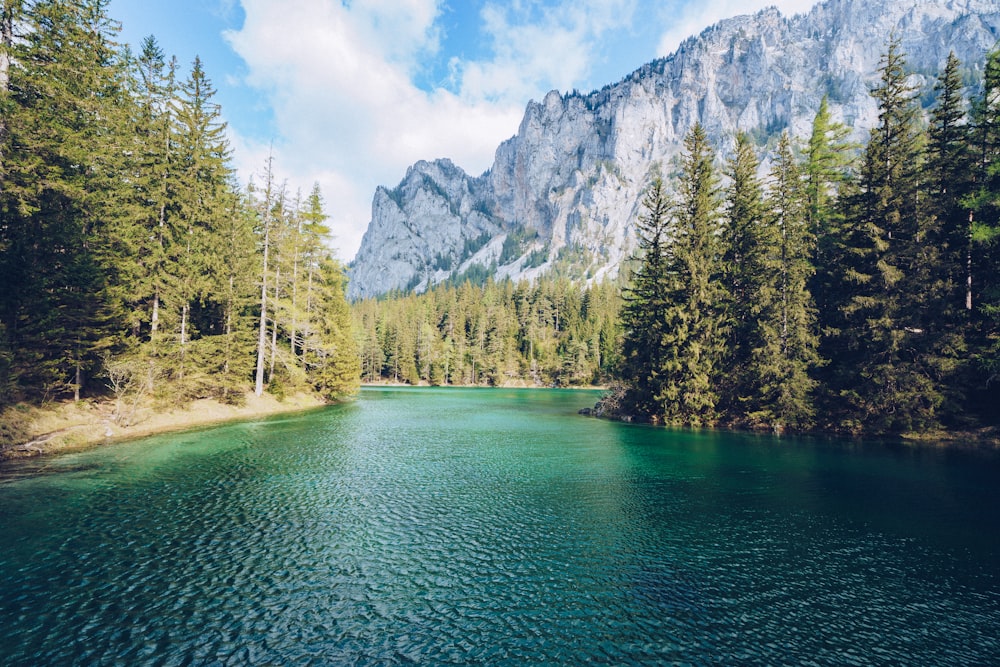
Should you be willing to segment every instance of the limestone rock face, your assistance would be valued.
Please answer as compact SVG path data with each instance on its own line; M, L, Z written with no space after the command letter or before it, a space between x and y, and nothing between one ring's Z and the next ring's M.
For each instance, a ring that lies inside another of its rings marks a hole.
M878 65L893 32L901 39L908 67L926 105L934 101L930 91L951 49L972 75L981 75L984 58L1000 36L1000 5L994 0L827 0L803 15L787 18L774 9L726 20L685 41L674 54L645 65L621 81L586 95L549 92L541 102L529 102L517 134L498 147L493 165L483 176L471 177L449 161L417 162L393 191L379 187L374 196L371 221L350 271L349 297L357 299L397 290L419 290L464 273L530 279L555 268L582 281L614 276L634 248L634 228L643 192L652 174L675 175L684 135L699 121L722 158L729 156L737 130L750 133L765 154L770 139L788 129L794 137L806 138L822 97L828 95L833 117L853 127L860 142L877 122L876 102L869 93L879 80Z

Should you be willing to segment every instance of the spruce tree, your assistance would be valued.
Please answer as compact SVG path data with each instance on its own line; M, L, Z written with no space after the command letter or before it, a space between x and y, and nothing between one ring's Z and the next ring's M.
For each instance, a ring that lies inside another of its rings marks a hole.
M728 297L721 283L720 208L718 180L713 163L714 155L703 128L699 123L686 135L681 174L678 184L678 200L668 230L670 240L665 265L666 293L663 315L663 358L656 370L659 387L656 402L663 420L669 424L710 425L717 421L718 385L723 369L727 331L725 307Z
M662 367L667 352L664 348L665 326L664 315L668 305L666 292L670 206L662 179L654 177L643 200L644 214L639 217L636 227L638 246L637 266L624 293L624 304L622 309L623 337L621 378L629 386L625 409L640 416L654 418L662 414L657 399L662 389L661 379Z
M921 138L917 122L916 94L908 82L898 40L893 39L881 63L881 83L872 93L879 105L879 125L873 129L865 152L857 195L850 201L845 230L846 262L840 269L841 286L849 295L842 308L844 327L841 333L842 346L835 357L839 395L849 411L841 425L848 429L895 432L934 426L942 397L925 366L928 340L922 317L920 297L925 286L921 280L921 244L925 243L926 225L919 202Z
M176 60L166 61L164 53L151 35L144 39L135 62L132 76L137 112L134 124L138 157L133 175L136 202L134 213L138 235L139 264L132 291L140 335L151 360L160 356L162 306L166 285L167 256L169 227L168 222L177 212L175 161L175 145L173 134Z
M726 192L725 211L722 235L722 281L728 297L728 335L726 364L731 370L725 376L721 387L726 409L732 418L739 419L755 391L755 373L749 363L757 338L760 288L769 278L765 272L771 269L764 264L765 253L775 240L766 236L770 228L765 225L762 186L757 175L759 163L749 136L740 132L736 139L735 153L728 166L729 185Z
M175 114L174 135L176 146L176 212L168 220L166 265L169 282L165 287L166 301L173 308L177 322L169 371L177 383L175 397L215 395L219 389L205 370L211 367L209 360L217 354L214 340L201 341L202 337L221 333L225 326L224 305L213 297L224 291L228 273L225 266L227 242L223 221L233 213L233 174L230 162L230 150L219 106L213 100L215 92L199 58L195 58L188 78L179 85Z
M926 210L923 216L925 224L918 248L919 256L915 276L921 288L919 319L913 326L923 330L921 354L925 356L924 366L939 388L944 400L941 408L942 418L954 420L966 412L967 401L963 395L968 353L966 334L970 314L967 309L969 297L970 211L964 203L973 186L971 142L959 62L951 52L935 87L937 97L930 119L924 178Z
M982 396L980 409L988 420L996 421L995 408L1000 376L1000 278L996 269L1000 264L1000 47L987 55L981 92L973 106L973 189L964 202L970 211L970 243L968 257L967 308L973 320L974 338L970 355L979 374L977 384Z
M807 202L805 212L810 233L815 240L812 262L816 270L810 282L810 290L816 303L821 326L832 327L836 325L840 296L833 284L833 275L844 260L841 244L843 219L842 212L837 205L849 183L854 160L853 155L859 147L849 141L850 128L841 123L833 122L829 111L828 100L825 95L814 118L806 153L805 177Z
M812 426L814 415L813 393L817 384L812 373L819 363L816 311L808 286L813 270L814 239L810 231L807 212L808 200L800 172L791 148L791 142L786 132L780 139L770 177L771 182L767 199L768 231L765 235L767 251L759 289L755 299L758 330L754 339L757 343L749 364L754 381L750 417L751 423L771 425L777 431L786 427L801 430Z
M0 364L8 400L19 398L23 392L50 397L71 393L78 398L88 375L98 373L105 350L120 345L121 293L115 265L122 251L122 221L112 204L120 195L109 190L120 167L120 147L115 135L122 97L121 70L116 59L113 36L117 28L106 16L106 1L71 2L48 0L36 2L25 9L23 37L4 44L3 51L7 91L0 98L4 113L0 152L3 162L0 214L2 218L0 276L5 287L0 298L0 319L5 349ZM4 3L4 40L8 40L8 21L16 17L17 4Z

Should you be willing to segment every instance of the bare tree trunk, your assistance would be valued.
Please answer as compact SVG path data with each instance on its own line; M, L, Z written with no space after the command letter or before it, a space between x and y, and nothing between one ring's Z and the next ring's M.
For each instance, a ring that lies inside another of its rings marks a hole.
M184 378L184 371L187 337L187 326L190 307L190 303L185 303L182 308L182 313L180 333L180 368L179 377Z
M290 344L291 359L294 364L297 360L296 353L297 319L297 289L299 257L299 241L301 237L302 229L302 219L298 212L299 205L297 204L296 208L297 222L296 235L293 245L292 298L291 329L289 338Z
M966 250L966 301L965 306L967 311L972 311L973 307L973 284L972 261L972 254L973 244L971 232L973 221L973 212L969 212L969 227L970 231L968 235L968 244Z
M278 327L277 316L277 312L275 309L272 318L272 329L270 362L268 376L269 384L273 379L275 365L277 346L277 331ZM274 294L274 302L276 304L279 296L280 274L280 267L276 271Z
M255 384L255 396L262 396L263 390L267 319L267 283L270 237L270 212L272 190L273 170L273 156L269 156L267 164L265 195L262 217L264 233L263 261L261 283L261 301Z

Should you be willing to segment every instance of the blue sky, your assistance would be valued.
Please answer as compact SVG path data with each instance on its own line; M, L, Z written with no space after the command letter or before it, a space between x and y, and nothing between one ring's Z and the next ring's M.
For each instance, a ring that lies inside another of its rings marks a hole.
M229 126L235 164L243 181L258 174L272 151L276 169L292 190L308 191L316 181L321 185L342 260L353 258L370 217L371 199L377 185L395 186L418 159L450 158L474 176L490 167L497 144L515 134L526 104L552 90L586 92L617 81L646 62L671 53L682 40L721 19L775 5L787 15L807 11L816 0L326 0L111 0L109 14L122 23L121 40L137 47L145 36L153 34L166 53L177 57L185 77L195 56L201 57Z

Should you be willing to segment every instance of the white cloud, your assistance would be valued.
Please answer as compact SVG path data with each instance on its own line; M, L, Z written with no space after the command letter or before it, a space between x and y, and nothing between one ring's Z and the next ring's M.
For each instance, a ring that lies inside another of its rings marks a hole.
M499 141L515 133L524 105L463 98L441 89L428 94L411 83L423 57L436 51L439 37L434 22L439 9L433 0L357 0L349 4L324 0L299 0L292 10L281 0L242 0L247 18L241 31L228 33L227 40L246 62L249 71L248 82L268 98L280 136L274 137L275 170L286 175L293 186L308 190L315 180L321 184L342 256L349 259L357 249L370 216L370 202L376 185L395 185L414 161L446 156L475 174L487 169ZM260 172L269 148L261 142L236 136L234 140L241 173Z
M657 56L667 56L674 52L683 40L691 36L700 34L703 30L723 19L741 15L753 14L762 9L772 6L777 7L786 17L807 12L820 0L713 0L709 2L695 0L684 3L678 14L666 12L663 17L668 28L661 37L657 51Z
M489 167L498 144L515 133L528 99L539 99L550 89L566 90L589 85L592 71L599 60L612 56L602 46L606 38L636 33L635 21L655 20L659 0L490 0L480 11L479 24L460 28L478 31L474 37L482 47L473 59L448 58L441 53L443 4L444 0L241 0L245 14L244 27L225 36L247 66L246 82L260 93L263 105L271 109L279 134L271 139L241 136L233 127L233 142L241 174L259 173L272 149L277 172L287 176L290 185L308 191L316 180L321 184L342 258L353 258L370 217L370 201L377 185L394 186L416 160L449 157L468 172L477 175ZM757 9L737 1L694 2L664 37L661 46L677 35L677 41L722 17ZM424 90L413 82L435 58L448 63L450 78L446 87ZM803 10L810 2L787 0L776 4L790 11Z
M483 29L491 44L493 55L488 61L453 62L452 71L463 97L477 99L517 99L523 101L552 89L567 91L587 79L596 55L600 52L599 41L605 32L632 25L636 0L589 0L585 2L567 2L551 5L534 2L487 4L482 11Z

